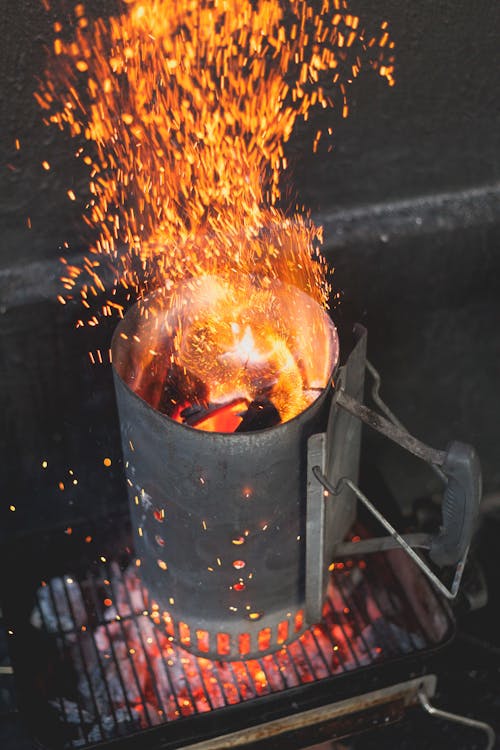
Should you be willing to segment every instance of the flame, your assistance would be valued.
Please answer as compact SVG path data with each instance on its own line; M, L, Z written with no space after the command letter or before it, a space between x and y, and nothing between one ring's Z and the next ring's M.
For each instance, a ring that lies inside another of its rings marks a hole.
M249 288L235 298L233 286L225 286L219 298L178 334L178 350L177 361L180 367L185 368L201 379L207 385L209 402L226 403L241 397L251 402L257 399L269 397L276 408L282 421L287 421L307 407L303 377L293 350L293 320L287 328L271 314L276 304L276 292Z
M75 6L69 29L59 19L53 24L56 35L48 68L36 94L47 124L68 130L79 142L75 155L89 167L85 219L96 235L88 256L79 267L65 260L63 283L66 293L61 301L78 297L89 312L88 324L96 325L99 304L105 317L124 310L116 290L123 286L129 301L177 280L209 274L233 280L244 275L294 284L325 306L329 290L326 268L318 249L322 231L306 217L280 209L282 177L288 166L284 148L299 117L307 120L312 108L336 106L344 117L348 112L347 89L363 68L373 69L392 86L394 69L393 46L385 21L370 35L344 0L323 0L319 4L298 0L127 0L118 16L90 21L81 2ZM111 293L103 277L106 267L112 267L114 283ZM70 186L67 194L73 201L84 199ZM322 134L319 130L314 139L314 150Z
M223 354L224 359L235 359L243 364L247 367L251 363L255 364L263 362L267 358L257 348L250 324L246 326L244 332L240 339L236 341L234 347ZM240 325L234 322L229 324L234 335L237 336L240 332Z
M316 399L328 383L338 359L338 337L334 324L323 308L308 295L293 286L275 282L264 288L254 280L241 279L236 283L215 277L199 277L175 286L171 292L160 290L133 308L118 326L113 342L113 361L116 371L132 390L155 408L176 420L201 429L222 432L237 430L244 416L241 430L259 429L292 419Z

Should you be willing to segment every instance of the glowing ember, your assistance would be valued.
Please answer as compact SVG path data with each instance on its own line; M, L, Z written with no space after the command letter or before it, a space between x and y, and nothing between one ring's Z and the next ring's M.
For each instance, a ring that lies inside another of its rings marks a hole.
M250 275L265 281L276 279L297 286L325 305L328 294L327 274L316 244L322 233L307 218L285 216L278 206L281 176L288 166L283 149L298 118L307 119L312 108L336 106L345 118L348 112L347 89L363 68L373 69L393 85L393 46L385 21L372 35L363 28L359 17L349 12L346 0L325 0L315 8L305 0L186 0L128 0L120 16L90 22L81 3L74 7L75 18L68 31L59 19L53 25L57 35L47 73L36 94L47 124L67 129L80 141L75 153L90 169L86 219L97 235L88 257L79 268L65 261L63 283L69 300L79 293L84 307L89 310L88 324L97 325L97 296L106 289L101 276L104 265L113 267L115 288L102 305L103 316L124 310L116 296L117 287L124 286L129 301L172 281L209 274L231 280ZM227 362L247 348L262 355L261 345L272 346L265 335L257 342L254 327L232 333ZM273 348L273 357L287 366L288 354ZM82 200L70 187L66 193L71 200ZM315 150L322 132L317 132L313 142Z
M169 633L172 621L167 614L156 611L133 567L123 573L114 561L105 572L113 594L111 606L96 595L103 580L89 576L83 581L55 578L43 583L36 593L36 605L31 616L31 625L45 631L45 638L53 638L61 658L74 676L70 695L52 701L65 722L80 722L78 709L95 724L90 740L97 741L117 730L111 716L117 724L133 721L136 727L145 727L247 701L261 695L271 694L419 651L442 641L449 629L448 615L441 606L429 606L429 598L409 606L408 594L415 586L398 554L393 561L394 573L387 567L360 565L351 561L337 564L325 605L324 622L309 629L294 642L258 659L244 659L249 649L249 636L243 633L238 644L243 659L229 663L193 655L175 643ZM203 631L196 631L199 650L203 652ZM263 629L259 644L265 650L268 633ZM101 697L98 706L92 702L93 692ZM103 679L110 691L103 691ZM287 638L286 628L280 637Z
M293 354L293 320L286 329L286 321L277 321L271 316L276 304L276 293L250 288L245 289L240 298L234 300L234 287L224 289L218 287L216 302L194 318L187 327L178 334L178 366L196 375L207 387L207 401L217 403L230 404L234 415L241 422L244 414L246 422L265 420L265 426L292 418L307 406L303 377L297 359L305 354L300 351ZM192 423L204 428L205 421ZM228 416L226 407L222 415ZM236 423L235 429L242 425Z
M264 288L260 282L244 278L231 283L221 278L203 277L174 287L171 292L157 293L129 312L118 328L114 340L114 366L125 383L150 405L174 419L187 425L211 432L251 431L270 427L295 417L317 398L327 385L338 360L338 339L334 325L321 306L297 288L274 282Z

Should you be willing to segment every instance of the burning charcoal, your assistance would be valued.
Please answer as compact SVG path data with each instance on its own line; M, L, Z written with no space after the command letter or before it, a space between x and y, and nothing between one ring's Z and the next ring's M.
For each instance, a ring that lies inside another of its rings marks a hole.
M213 665L217 671L218 676L223 689L226 702L230 704L235 704L240 702L240 697L232 668L227 662L217 662Z
M279 670L283 677L283 679L287 688L298 685L299 683L299 677L292 664L292 659L288 652L288 648L282 648L273 655L278 665Z
M262 662L264 666L265 673L272 691L276 691L284 689L285 685L283 677L278 664L272 655L267 655L262 658Z
M123 703L124 697L131 705L142 702L148 675L144 652L137 636L137 631L134 623L115 622L97 628L95 632L95 639L102 656L101 662L105 661L106 672L113 680L113 696L118 696L118 704Z
M181 654L180 661L190 689L197 711L204 712L210 710L210 704L207 698L207 694L204 683L201 678L196 657L184 650Z
M208 659L198 657L197 659L204 685L209 695L213 707L216 708L224 706L225 702L223 693L216 676L216 668L214 662Z
M257 661L248 661L246 662L239 662L233 663L233 668L239 691L243 700L249 700L264 692L268 692L266 675L261 670Z
M329 673L328 664L325 659L322 651L318 646L312 635L311 631L306 631L301 637L301 641L303 645L314 672L314 674L317 679L321 679L328 676Z
M137 573L137 569L133 566L129 566L122 577L118 572L116 579L115 590L117 597L118 605L117 605L120 615L135 613L136 614L140 613L148 608L146 602L146 594L142 582ZM124 580L127 590L125 591L121 581Z
M95 710L95 703L101 715L105 716L111 713L110 699L112 700L107 690L107 680L103 679L103 674L106 674L102 659L96 649L91 632L87 631L77 636L78 642L73 648L73 659L80 677L78 684L78 693L83 699L83 703L89 711Z
M242 422L236 430L236 432L244 432L260 430L274 426L281 422L281 418L278 411L271 401L267 400L254 400L250 404L246 413L243 417Z
M192 406L206 403L208 399L208 390L202 380L175 363L172 363L165 378L159 403L156 408L161 412L173 418L178 418L183 410Z
M211 405L207 408L197 408L190 417L186 418L185 423L202 430L213 432L235 432L242 422L243 417L247 413L248 403L247 399L243 398L237 398L223 405Z
M33 609L30 620L32 625L38 629L46 629L50 634L62 631L66 632L80 630L82 626L87 624L87 613L79 584L71 577L62 578L58 577L50 580L46 585L39 588L36 595L38 605Z
M312 682L314 679L314 675L308 662L305 653L301 648L299 641L294 641L288 646L288 650L296 668L301 682L303 683Z
M443 638L448 628L448 622L443 609L432 605L433 598L429 596L429 583L420 573L416 566L403 565L400 563L401 555L406 553L399 550L391 550L386 553L388 562L394 574L399 581L409 601L421 627L431 640L438 642Z
M366 626L363 631L363 638L371 652L371 661L379 657L383 653L385 657L392 657L402 653L406 653L411 651L413 647L408 635L407 631L400 628L395 624L390 622L385 618L381 616L375 621ZM424 648L424 643L420 636L414 636L416 648Z

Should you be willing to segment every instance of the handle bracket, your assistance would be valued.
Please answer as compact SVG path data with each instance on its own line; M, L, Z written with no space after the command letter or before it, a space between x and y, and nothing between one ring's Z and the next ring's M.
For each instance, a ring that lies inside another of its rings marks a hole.
M390 534L389 540L392 544L387 544L387 537L377 538L369 541L373 543L371 549L363 549L362 543L346 542L336 547L335 554L339 556L368 553L401 546L443 596L452 601L457 596L463 573L468 550L468 546L457 564L452 584L449 590L419 555L414 551L414 546L429 548L432 539L430 535L415 534L406 536L400 535L385 517L371 502L355 483L345 477L341 478L335 487L322 473L319 466L313 466L312 472L320 484L330 494L334 496L338 495L343 485L347 485L370 512L384 527Z
M346 423L349 429L339 437L329 424L328 433L309 437L308 454L308 491L306 561L306 616L309 622L319 622L326 585L326 569L332 558L327 562L326 557L329 550L336 557L357 554L364 554L402 547L433 585L446 599L453 600L458 594L481 497L481 472L477 454L471 446L457 442L451 442L446 451L436 450L411 435L379 396L380 375L366 359L357 363L357 370L366 366L374 381L373 394L376 403L385 416L374 411L362 403L362 394L353 391L342 372L332 402L333 417L329 421L336 426L342 416L351 420ZM360 489L345 459L337 460L338 451L346 451L352 442L348 437L355 423L363 422L427 463L446 484L443 502L442 523L439 533L401 535L377 509ZM342 509L349 497L348 493L359 500L388 532L389 536L353 542L345 542L338 532L346 534L347 528L343 524ZM414 548L426 549L433 563L440 567L456 565L451 587L447 587ZM331 505L324 500L329 496L333 501L334 513L326 512ZM366 334L360 340L366 347Z

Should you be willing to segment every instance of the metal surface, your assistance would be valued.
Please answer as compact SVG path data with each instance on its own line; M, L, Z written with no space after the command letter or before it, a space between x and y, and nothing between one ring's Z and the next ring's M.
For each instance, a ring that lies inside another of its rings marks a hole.
M294 639L304 630L307 442L310 435L325 430L332 387L327 386L307 409L290 421L268 429L244 433L211 433L193 429L164 416L132 391L141 375L140 359L145 341L157 330L157 321L150 315L146 321L143 308L133 307L117 328L113 340L113 368L131 513L140 572L174 637L198 654L229 659L265 654ZM335 352L337 331L324 311L305 294L291 287L286 294L304 311L304 326L308 327L308 309L321 324L316 326L317 335L325 335L325 346ZM157 388L163 385L159 375Z
M375 709L383 716L385 708L397 700L403 710L418 703L422 691L433 697L436 687L436 675L426 675L421 678L411 680L330 704L319 708L294 714L284 718L268 722L222 737L184 746L183 750L229 750L235 748L252 746L256 743L266 740L277 740L292 732L316 729L327 723L332 734L330 736L332 740L340 738L335 733L335 722L342 718L350 718L357 731L362 728L362 719L359 714L367 713L369 718L365 728L371 728L377 724L370 710ZM339 736L345 736L345 729ZM381 723L386 723L382 717Z
M446 451L437 451L418 440L405 429L379 395L381 379L373 365L367 364L365 355L358 363L358 369L367 366L374 380L373 394L375 401L387 416L387 419L364 405L360 399L346 393L344 379L340 377L333 397L331 411L339 410L364 423L435 468L439 467L439 476L446 480L442 509L442 524L438 533L402 536L366 496L338 462L339 446L343 436L332 434L315 435L310 438L308 448L308 575L307 616L313 618L320 612L324 583L322 579L327 564L324 556L327 540L335 554L357 555L392 549L398 544L416 564L443 596L452 600L457 596L478 514L482 491L481 469L476 451L470 445L451 441ZM359 545L342 541L345 530L341 523L333 530L326 527L326 506L332 505L334 509L343 507L342 498L346 489L350 490L389 533L390 537L366 540ZM413 546L427 549L431 560L439 566L456 565L453 581L450 588L446 587L425 561L414 551ZM320 567L320 572L315 570L310 560ZM330 494L330 504L324 501Z
M419 702L423 709L430 715L436 718L440 718L464 726L479 730L486 735L486 739L485 750L492 750L494 746L496 737L494 730L489 724L461 715L444 711L433 706L429 700L429 694L423 685L418 695Z
M355 542L356 546L353 548L353 542L347 542L338 544L335 549L336 556L362 555L399 548L400 546L399 542L393 537L376 538L361 540ZM404 537L407 543L414 549L419 548L429 550L431 542L431 535L424 533L415 533L411 534L406 534Z
M343 388L355 398L362 400L366 360L367 332L361 325L355 325L353 332L355 344L338 373L336 378L326 434L313 435L309 440L308 453L306 572L306 620L311 623L320 621L328 579L328 566L332 562L334 547L344 539L356 516L356 499L354 493L345 485L335 503L324 503L324 488L317 483L311 468L316 465L322 466L328 477L347 476L356 482L358 478L361 437L361 424L358 419L336 406L335 398L339 389Z

